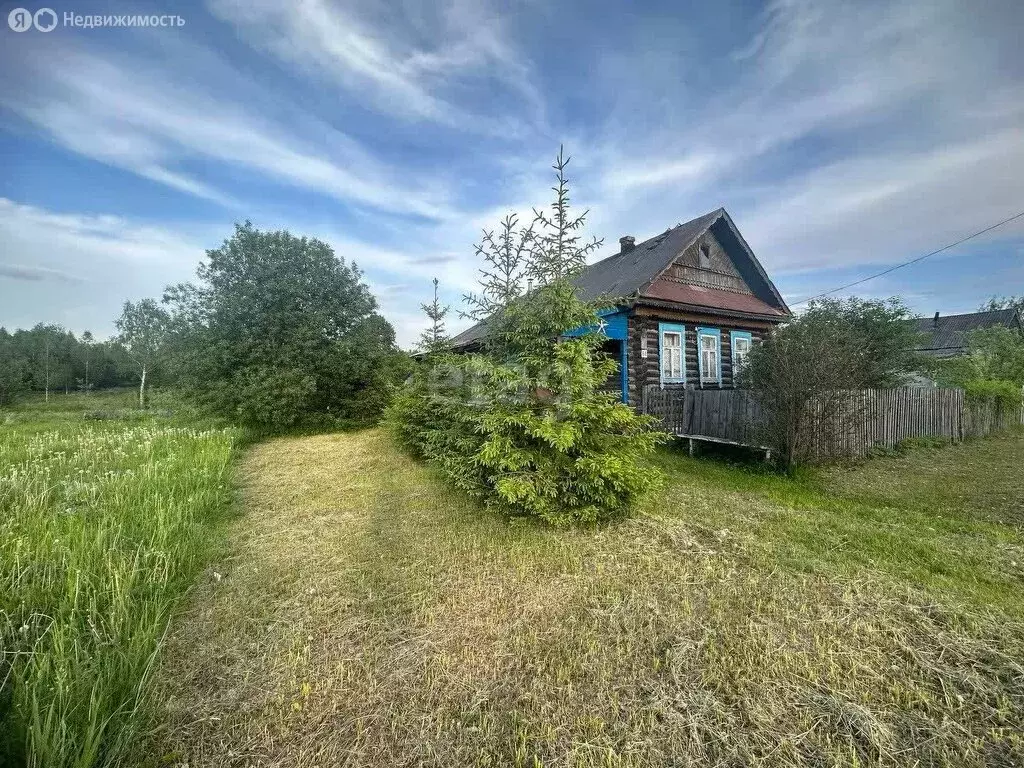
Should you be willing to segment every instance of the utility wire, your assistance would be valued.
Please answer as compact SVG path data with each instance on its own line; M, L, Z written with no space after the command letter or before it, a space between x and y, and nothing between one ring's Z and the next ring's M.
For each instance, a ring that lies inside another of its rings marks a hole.
M990 226L931 252L869 276L841 286L798 301L790 306L798 306L813 300L824 297L888 274L907 266L917 263L950 249L1024 216L1024 210L1014 215Z

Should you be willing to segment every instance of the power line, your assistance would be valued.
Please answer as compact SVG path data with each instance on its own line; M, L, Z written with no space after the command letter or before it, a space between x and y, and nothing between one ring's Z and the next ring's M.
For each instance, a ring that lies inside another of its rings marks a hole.
M1024 216L1024 211L1021 211L1010 217L954 242L921 256L894 266L880 272L833 289L811 296L790 305L795 307L813 300L824 297L888 274L905 267L919 262L955 247L961 244L1011 222Z

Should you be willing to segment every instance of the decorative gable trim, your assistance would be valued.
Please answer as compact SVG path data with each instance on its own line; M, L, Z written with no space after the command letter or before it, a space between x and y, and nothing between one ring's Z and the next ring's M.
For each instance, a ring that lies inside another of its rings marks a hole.
M725 212L724 208L719 208L708 216L709 220L708 224L700 231L693 235L677 252L670 262L667 264L642 285L638 292L641 297L645 294L652 284L662 277L672 268L680 254L684 252L695 244Z
M762 265L726 210L722 208L720 218L724 219L730 230L745 251L759 276L760 276L775 299L779 308L787 314L792 314L779 291L770 278Z
M750 295L754 293L744 279L726 250L711 231L707 231L688 246L680 251L659 279L674 281L684 284Z

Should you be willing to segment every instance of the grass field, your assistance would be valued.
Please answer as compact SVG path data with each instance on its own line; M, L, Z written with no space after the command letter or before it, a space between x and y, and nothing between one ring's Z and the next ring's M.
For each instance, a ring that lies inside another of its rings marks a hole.
M230 552L209 571L171 635L158 680L161 711L149 750L153 762L191 766L742 766L908 765L1009 766L1024 764L1024 570L1024 434L875 460L859 467L817 471L795 480L664 451L659 458L669 475L667 488L638 518L599 530L559 532L508 523L482 512L394 449L385 434L369 432L271 440L251 449L241 467L245 515L232 525Z
M0 411L0 750L0 764L50 766L122 765L146 724L146 688L156 651L176 602L192 584L197 570L215 550L216 525L230 505L229 462L237 436L230 430L190 427L163 402L159 411L145 415L132 410L132 393L86 395L52 396L49 403L33 402L14 410Z

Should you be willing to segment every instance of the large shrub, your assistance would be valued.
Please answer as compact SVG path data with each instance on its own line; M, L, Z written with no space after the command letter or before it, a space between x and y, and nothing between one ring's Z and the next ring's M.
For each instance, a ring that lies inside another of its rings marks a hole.
M647 459L663 436L653 429L653 419L639 415L601 387L617 371L617 363L600 351L605 337L600 331L599 306L581 301L571 280L598 241L582 244L580 232L586 215L570 218L568 191L564 170L568 161L558 156L558 184L551 217L539 212L527 236L530 248L495 248L495 258L506 259L505 274L530 274L541 284L527 293L503 287L505 302L493 307L484 353L457 356L432 350L392 406L388 419L402 444L437 467L452 483L509 516L534 516L556 525L597 522L626 514L637 500L656 486L661 476ZM522 269L508 269L510 253L523 258ZM566 337L566 331L586 328L588 333ZM485 296L501 296L483 283Z
M393 383L401 377L405 357L396 349L393 327L376 312L377 306L357 267L336 256L330 246L316 239L295 237L286 231L261 232L246 221L220 248L206 252L209 259L198 268L198 282L168 288L166 299L173 310L168 354L175 378L201 402L223 416L257 428L274 429L331 422L364 422L376 419L387 404Z
M1022 387L1013 381L989 379L976 379L965 382L963 387L966 399L970 402L984 404L994 404L1004 408L1011 408L1020 407L1022 402Z
M848 395L851 390L900 386L916 365L915 346L916 332L908 321L909 311L897 298L884 301L847 298L811 301L805 311L781 326L752 351L740 381L750 387L761 406L761 439L776 450L781 462L789 469L812 457L816 445L828 444L838 438L858 407L858 401Z

